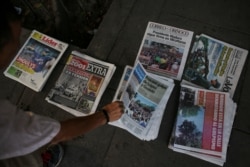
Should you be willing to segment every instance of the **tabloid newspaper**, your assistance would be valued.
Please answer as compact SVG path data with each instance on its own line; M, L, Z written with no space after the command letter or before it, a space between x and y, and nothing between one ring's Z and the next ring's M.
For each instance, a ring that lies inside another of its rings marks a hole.
M112 122L110 124L124 129L132 134L142 140L154 140L158 135L159 129L163 115L166 105L174 87L174 83L164 80L159 77L146 72L140 62L137 62L135 66L131 72L129 72L125 68L123 77L120 81L124 83L124 79L126 87L120 86L117 91L118 93L122 88L122 93L119 99L124 102L125 112L122 116L118 121ZM125 79L129 74L130 74L129 80ZM118 100L115 97L114 100Z
M182 85L180 90L179 107L178 109L176 123L173 130L172 137L170 141L169 147L175 151L187 154L222 166L226 160L226 156L228 144L231 132L236 110L236 105L230 97L229 93L197 88L190 86Z
M183 71L186 61L194 32L186 30L170 26L152 22L149 22L146 29L142 42L137 55L137 60L142 63L147 72L153 73L162 76L178 80L181 80L182 75Z
M248 52L247 50L240 48L224 42L218 40L203 34L199 35L201 36L197 36L190 54L187 60L184 72L183 73L183 80L188 81L188 82L204 88L218 91L229 92L231 97L233 97L235 90L247 56Z
M35 30L33 30L31 34L28 38L15 57L11 63L7 68L4 73L7 77L15 80L36 91L41 91L48 78L61 57L67 48L68 44L60 41L47 35L41 33Z
M85 54L76 51L72 51L64 68L54 87L51 90L46 98L47 101L63 109L76 116L84 116L89 115L95 112L100 100L100 99L116 69L115 65L93 58Z

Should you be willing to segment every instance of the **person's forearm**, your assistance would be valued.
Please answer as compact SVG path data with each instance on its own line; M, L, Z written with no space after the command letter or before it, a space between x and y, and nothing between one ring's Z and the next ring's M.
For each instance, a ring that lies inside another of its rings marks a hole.
M53 144L64 141L69 140L80 135L82 135L110 121L114 121L120 118L123 113L124 107L122 102L120 101L116 101L106 105L103 107L101 112L97 112L94 114L89 116L83 117L79 117L71 119L61 122L61 126L60 130L56 136L54 137L50 143Z
M71 119L61 122L61 128L58 134L52 139L51 144L56 144L56 143L69 140L80 135L82 135L100 126L105 124L107 120L103 112L98 112L94 114L89 116L83 117L79 117Z

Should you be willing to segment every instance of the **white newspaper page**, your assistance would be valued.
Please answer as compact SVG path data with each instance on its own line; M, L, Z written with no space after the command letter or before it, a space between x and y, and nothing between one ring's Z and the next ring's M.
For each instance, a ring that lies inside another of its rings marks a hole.
M175 27L170 26L152 22L149 22L144 35L140 48L137 55L137 61L143 64L144 67L148 72L156 74L160 76L168 77L177 80L181 80L182 75L193 36L193 32Z
M48 78L68 46L68 44L60 41L49 36L41 33L35 30L33 30L31 34L17 54L9 66L4 72L5 76L15 80L36 91L41 91Z
M174 83L173 79L168 78L160 76L155 75L150 73L148 73L148 75L157 80L160 78L164 80L170 82L168 83L172 83L172 85L170 84L164 97L159 104L157 108L157 110L158 112L152 116L150 124L150 128L147 133L147 138L144 140L153 140L157 138L158 136L159 130L164 113L168 99L169 99L174 87Z
M119 84L117 90L113 99L113 101L120 100L121 98L122 93L125 89L126 86L131 73L133 69L133 67L126 65L128 66L125 66L123 74Z
M50 103L54 104L76 116L84 116L89 115L95 112L103 93L107 86L116 68L113 64L101 61L79 52L73 51L68 60L60 76L55 85L51 90L46 99Z
M138 61L132 72L125 90L124 91L121 99L124 103L125 107L125 112L119 120L119 125L122 125L128 131L134 135L142 140L152 139L156 138L155 136L148 138L147 135L152 125L157 126L159 131L159 125L161 122L161 118L156 117L160 115L162 116L166 105L174 86L174 84L160 78L156 78L147 74L147 73L141 64ZM158 121L155 124L151 121Z
M121 78L121 79L116 92L114 96L113 101L118 101L116 100L120 101L121 99L121 97L126 88L127 83L133 70L133 67L132 67L128 65L126 66L125 66L122 77ZM118 120L117 121L109 122L110 125L116 126L123 129L125 128L122 123Z
M202 87L208 89L226 92L230 92L230 97L233 97L240 76L247 57L248 51L246 50L232 45L218 40L203 34L197 37L187 61L183 75L183 79L194 84Z

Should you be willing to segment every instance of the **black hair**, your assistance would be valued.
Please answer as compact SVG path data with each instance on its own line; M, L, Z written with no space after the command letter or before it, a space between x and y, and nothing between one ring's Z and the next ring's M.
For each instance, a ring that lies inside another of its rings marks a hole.
M20 14L13 5L10 0L3 0L1 1L0 10L0 50L9 42L12 37L12 31L10 26L10 22L12 22L16 21L21 20L21 16Z

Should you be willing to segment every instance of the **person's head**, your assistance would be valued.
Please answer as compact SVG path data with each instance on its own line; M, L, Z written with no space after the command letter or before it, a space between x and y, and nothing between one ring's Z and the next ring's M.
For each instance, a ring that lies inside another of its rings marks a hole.
M210 82L213 87L215 88L219 88L220 86L220 84L217 79L212 79Z
M11 60L16 53L19 47L19 38L21 31L21 17L18 13L18 12L14 7L10 1L11 0L3 0L2 2L1 0L0 11L0 69L1 69L7 65L8 65Z

